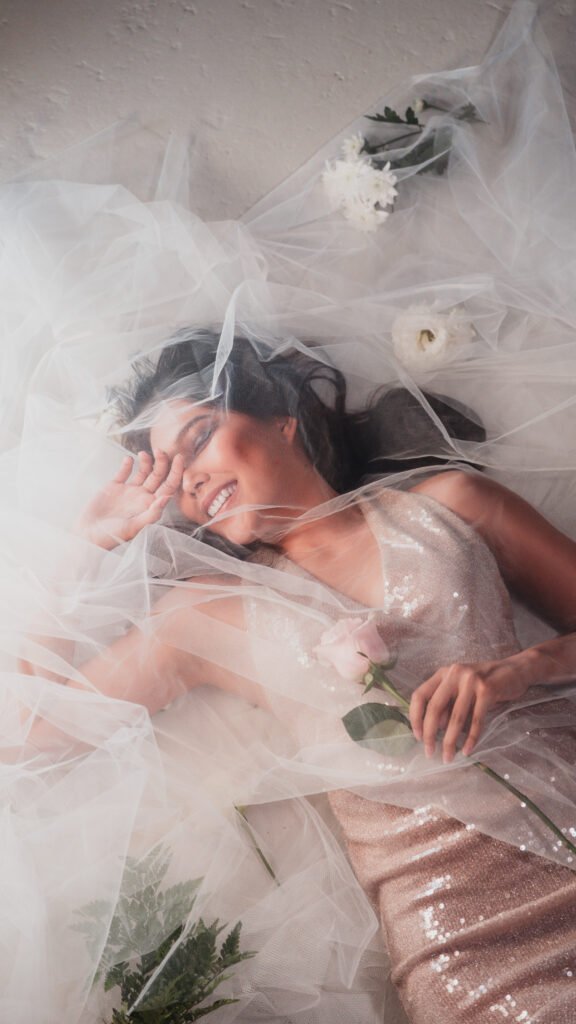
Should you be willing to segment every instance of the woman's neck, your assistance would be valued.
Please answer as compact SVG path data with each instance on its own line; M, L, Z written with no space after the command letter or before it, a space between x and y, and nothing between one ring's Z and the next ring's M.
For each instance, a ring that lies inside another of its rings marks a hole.
M324 492L317 496L320 500L307 502L303 507L302 513L288 526L278 544L283 554L292 561L305 567L310 563L346 548L355 534L365 528L364 518L357 505L332 508L328 503L338 495L330 488L328 493Z

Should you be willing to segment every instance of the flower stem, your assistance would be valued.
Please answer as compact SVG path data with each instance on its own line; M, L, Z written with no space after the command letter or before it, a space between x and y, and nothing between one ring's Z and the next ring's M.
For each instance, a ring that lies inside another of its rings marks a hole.
M387 149L392 149L396 147L398 143L406 139L413 138L416 134L420 134L423 130L423 126L414 126L416 131L405 133L385 142L373 144L369 144L369 148L365 147L365 151L371 156Z
M541 819L544 823L557 837L567 848L571 853L576 855L576 846L569 840L552 820L543 812L541 808L526 795L507 780L484 763L479 761L474 761L471 766L477 767L503 786L513 794L523 803L530 808L533 813Z
M368 689L374 686L387 692L405 709L409 708L409 701L404 698L384 672L381 666L371 662L369 672L365 675L371 675L372 679L366 688L364 692Z
M237 812L241 819L243 827L250 839L257 855L261 861L267 872L277 885L279 884L276 874L256 841L253 831L246 815L245 808L238 805L234 805Z

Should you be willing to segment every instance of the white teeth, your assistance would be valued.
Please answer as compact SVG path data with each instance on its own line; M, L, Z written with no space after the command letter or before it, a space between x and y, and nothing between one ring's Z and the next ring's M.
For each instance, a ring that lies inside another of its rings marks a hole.
M210 504L207 510L207 514L209 518L213 518L220 510L225 502L237 488L235 483L226 486L219 492Z

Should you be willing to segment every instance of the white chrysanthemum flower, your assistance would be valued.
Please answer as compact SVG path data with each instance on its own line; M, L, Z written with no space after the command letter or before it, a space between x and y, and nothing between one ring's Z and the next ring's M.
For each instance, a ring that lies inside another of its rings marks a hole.
M397 194L395 186L397 180L388 163L383 169L376 169L367 158L356 157L355 159L333 161L327 164L322 176L322 182L332 203L342 209L346 218L358 228L371 231L384 222L388 215L384 208L392 205Z
M392 326L392 340L396 356L408 369L415 370L433 369L454 357L457 349L473 340L476 333L471 323L464 319L463 313L457 309L453 309L447 314L434 311L430 306L413 306L398 316Z
M383 207L393 205L395 197L397 196L398 192L395 186L397 179L396 175L390 170L389 162L385 167L379 170L371 166L367 166L360 182L360 186L363 197Z
M364 166L359 162L350 162L338 160L327 164L322 176L322 181L330 199L335 205L340 206L348 199L357 195L358 185L359 167Z
M342 144L342 151L345 161L355 161L360 156L364 143L364 137L359 132L344 140Z
M386 220L389 215L388 211L382 210L376 207L373 203L367 202L359 197L352 197L343 206L344 215L349 222L359 229L365 231L375 231Z

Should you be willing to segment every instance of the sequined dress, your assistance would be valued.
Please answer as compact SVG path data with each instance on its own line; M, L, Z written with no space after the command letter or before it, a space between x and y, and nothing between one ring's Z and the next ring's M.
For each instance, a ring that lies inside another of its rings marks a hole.
M572 1024L576 1019L576 873L489 836L449 816L428 800L422 787L423 802L409 809L374 801L347 790L332 791L328 798L340 827L354 871L380 917L394 981L411 1024L489 1024L501 1020L526 1024ZM401 650L404 669L412 651L409 669L419 680L431 674L430 665L504 657L518 650L510 602L492 553L473 529L436 501L416 493L383 489L363 510L381 552L385 595L382 617L386 638ZM278 629L273 616L252 603L249 612L253 628ZM278 566L290 572L304 572L283 558ZM310 637L301 636L302 664ZM427 644L414 642L426 630ZM502 797L495 786L494 806Z

